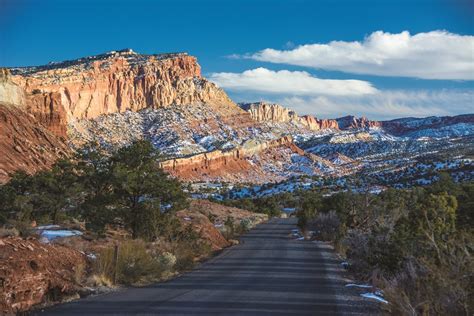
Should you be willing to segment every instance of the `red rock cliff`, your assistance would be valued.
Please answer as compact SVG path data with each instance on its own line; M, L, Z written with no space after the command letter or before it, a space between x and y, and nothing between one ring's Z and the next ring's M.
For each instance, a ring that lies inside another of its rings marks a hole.
M249 170L255 168L244 158L246 158L272 148L285 147L289 148L293 152L303 155L304 151L295 145L290 135L263 143L247 145L225 152L220 150L199 154L185 158L177 158L164 161L159 165L167 172L182 179L187 180L198 178L203 174L215 176L223 175L237 171Z
M184 53L155 55L141 55L129 50L125 50L61 63L54 63L46 66L22 68L12 68L12 80L26 91L27 103L31 112L52 131L60 136L64 136L67 122L72 119L94 118L107 113L123 112L127 110L137 111L144 108L154 108L172 105L188 105L198 103L218 103L228 105L233 103L222 90L201 77L200 67L195 58Z

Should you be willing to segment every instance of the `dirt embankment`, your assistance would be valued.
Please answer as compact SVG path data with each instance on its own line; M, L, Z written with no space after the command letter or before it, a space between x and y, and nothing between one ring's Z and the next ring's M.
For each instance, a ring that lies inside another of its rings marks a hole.
M80 286L77 281L85 271L87 263L85 255L73 249L58 245L44 244L35 239L23 239L18 237L0 238L0 314L9 315L28 310L33 306L51 300L56 300L60 297L76 294Z
M193 225L193 227L201 236L205 240L211 245L212 250L219 250L230 245L229 241L223 236L220 229L223 225L227 218L232 217L234 224L239 225L243 220L247 221L251 227L268 219L268 215L255 213L245 210L233 207L229 207L206 200L193 200L188 208L177 213L177 216L185 223Z
M89 259L86 253L93 258L102 250L122 241L129 240L130 236L125 230L108 230L106 238L94 239L85 232L80 236L54 239L51 243L45 244L34 238L6 237L0 239L0 315L11 315L29 310L42 304L60 302L72 297L78 297L78 293L86 293L88 283L84 283L94 272L92 268L92 261L97 259ZM199 233L202 239L211 245L211 249L216 251L232 245L223 235L224 222L231 217L235 226L239 225L243 220L249 228L267 219L267 216L232 207L228 207L205 200L193 200L188 208L176 214L185 225L191 225L194 230Z

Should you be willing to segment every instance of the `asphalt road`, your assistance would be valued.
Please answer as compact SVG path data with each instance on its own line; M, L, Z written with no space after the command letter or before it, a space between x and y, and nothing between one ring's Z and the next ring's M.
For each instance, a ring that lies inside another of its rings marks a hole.
M92 297L61 305L42 311L38 311L38 315L214 315L349 315L357 314L364 315L377 313L377 303L369 302L361 298L357 290L350 290L344 286L348 281L344 279L340 263L335 258L330 249L312 242L295 240L290 237L291 230L295 228L296 219L273 219L266 223L260 225L241 238L241 244L227 249L191 272L169 281L142 288L134 288Z

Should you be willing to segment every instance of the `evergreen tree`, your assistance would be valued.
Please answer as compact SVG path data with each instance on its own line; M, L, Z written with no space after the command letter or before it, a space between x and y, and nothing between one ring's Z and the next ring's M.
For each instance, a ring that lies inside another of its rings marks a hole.
M186 196L181 187L180 182L170 177L158 167L159 154L150 142L146 141L137 141L129 146L121 148L111 159L111 167L114 195L116 202L116 208L124 222L131 230L134 238L141 237L149 239L156 237L157 231L162 212L171 212L186 206Z

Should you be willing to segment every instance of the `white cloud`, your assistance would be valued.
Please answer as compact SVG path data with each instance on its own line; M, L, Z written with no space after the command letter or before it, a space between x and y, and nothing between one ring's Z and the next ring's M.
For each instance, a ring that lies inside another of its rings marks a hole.
M333 70L351 73L372 75L410 77L426 79L474 80L474 36L453 34L445 31L434 31L412 35L407 31L396 34L386 33L382 31L378 31L371 34L362 41L347 42L343 41L333 41L326 44L311 44L299 46L290 50L277 50L268 48L251 55L247 55L244 57L262 61L310 67L320 69Z
M303 71L291 71L285 70L275 71L264 68L255 68L257 69L247 70L241 73L230 73L224 72L211 74L210 79L221 87L234 91L251 91L264 93L308 96L331 95L363 95L376 93L377 91L369 82L358 80L339 80L321 79L313 76L307 72Z
M455 115L468 113L472 113L472 105L474 102L474 90L458 90L452 89L439 91L429 90L417 90L413 91L401 90L384 90L372 95L362 96L334 96L300 97L289 96L268 100L269 101L279 103L294 110L300 114L311 114L318 117L331 118L339 117L347 115L366 116L370 118L379 120L413 116L417 117Z

